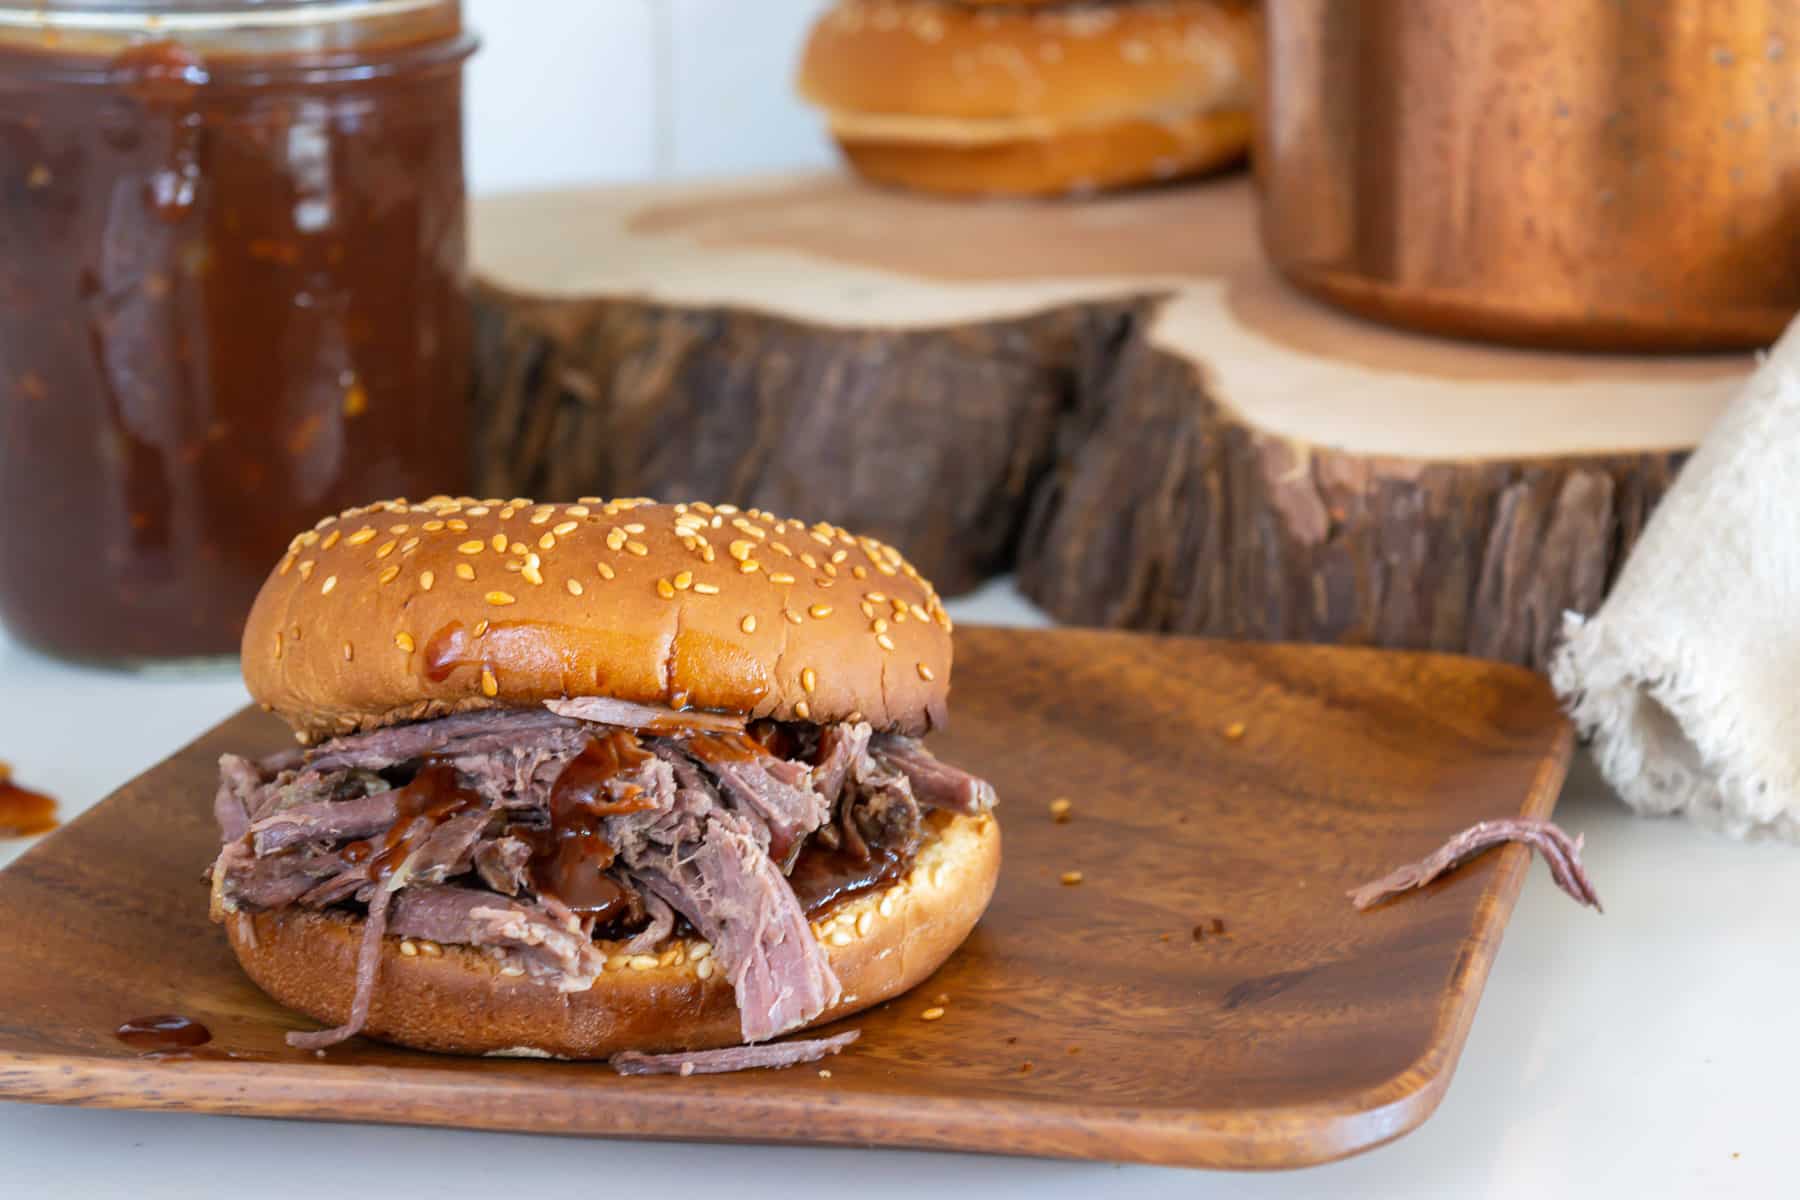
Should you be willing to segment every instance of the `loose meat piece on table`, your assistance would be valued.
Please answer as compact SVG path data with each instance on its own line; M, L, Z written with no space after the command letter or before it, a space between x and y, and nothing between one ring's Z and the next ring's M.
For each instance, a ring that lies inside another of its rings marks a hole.
M695 1074L723 1073L749 1069L779 1068L817 1061L840 1052L860 1037L860 1030L851 1030L831 1037L732 1047L712 1050L654 1055L635 1052L624 1052L613 1056L608 1062L620 1075Z

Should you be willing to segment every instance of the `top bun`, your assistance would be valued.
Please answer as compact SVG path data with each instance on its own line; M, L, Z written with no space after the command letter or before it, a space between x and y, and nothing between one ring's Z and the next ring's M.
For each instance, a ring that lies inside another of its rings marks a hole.
M291 724L302 742L470 709L535 706L549 699L586 696L816 723L866 719L878 728L917 734L943 724L951 664L950 622L933 587L894 548L831 525L803 523L733 506L587 498L572 504L440 496L418 503L386 501L346 511L297 536L262 588L247 619L242 650L243 674L253 698Z
M862 139L978 142L1048 136L1136 119L1177 117L1247 108L1251 99L1251 66L1257 54L1255 9L1241 0L1156 0L1108 7L970 8L928 0L843 0L817 21L803 55L797 81L801 96L828 113L836 131Z

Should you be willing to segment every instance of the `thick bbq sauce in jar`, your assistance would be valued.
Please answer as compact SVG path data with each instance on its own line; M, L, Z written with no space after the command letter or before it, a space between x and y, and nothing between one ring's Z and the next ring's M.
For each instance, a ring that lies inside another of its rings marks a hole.
M29 645L68 658L129 665L234 654L256 589L295 531L370 496L456 493L465 485L468 357L460 69L473 48L455 0L340 0L35 6L13 10L0 0L0 514L0 622ZM120 33L121 8L145 20ZM84 25L95 6L110 16Z

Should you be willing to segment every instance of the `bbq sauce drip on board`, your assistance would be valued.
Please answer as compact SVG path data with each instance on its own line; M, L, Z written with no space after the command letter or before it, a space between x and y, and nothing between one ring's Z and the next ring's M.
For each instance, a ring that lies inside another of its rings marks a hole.
M148 1052L164 1052L193 1049L211 1041L211 1032L204 1024L179 1014L159 1014L127 1020L116 1029L115 1036L119 1041L135 1049Z
M528 871L534 891L555 897L578 914L603 925L629 907L630 897L618 883L603 874L614 862L615 851L603 835L602 820L608 816L654 808L654 801L637 785L619 783L619 776L639 768L654 758L630 732L614 730L591 738L580 755L567 764L553 786L550 799L551 827L547 830L514 830L534 848Z
M56 801L48 795L23 788L12 782L9 767L0 763L0 837L27 837L57 828Z

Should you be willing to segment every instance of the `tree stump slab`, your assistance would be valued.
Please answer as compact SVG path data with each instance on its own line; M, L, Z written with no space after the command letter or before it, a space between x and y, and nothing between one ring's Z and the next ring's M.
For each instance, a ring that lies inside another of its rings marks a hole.
M1673 474L1751 367L1748 357L1661 358L1541 353L1441 341L1366 323L1319 306L1285 286L1261 260L1248 181L1240 177L1078 203L968 204L896 194L826 175L497 197L476 205L477 475L483 494L703 496L846 525L900 545L950 595L1011 569L1028 596L1062 622L1237 637L1433 648L1541 665L1565 610L1592 611Z

